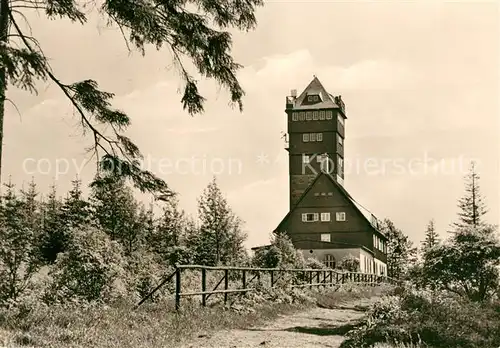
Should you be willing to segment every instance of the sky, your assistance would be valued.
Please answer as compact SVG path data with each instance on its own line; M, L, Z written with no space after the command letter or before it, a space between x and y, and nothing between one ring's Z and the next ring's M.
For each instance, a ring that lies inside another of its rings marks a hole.
M128 134L139 146L145 157L144 165L162 178L179 194L181 207L189 214L196 214L196 199L215 175L234 212L245 221L249 247L267 243L271 232L288 211L288 164L282 132L286 132L285 98L293 88L300 93L316 75L331 94L342 95L347 111L345 148L346 188L357 201L380 219L389 218L416 243L422 241L428 220L434 219L439 232L446 238L449 224L456 220L458 198L464 194L464 176L471 160L475 160L481 177L481 189L489 209L488 222L498 223L499 217L499 7L497 2L401 2L269 1L257 11L258 28L248 33L234 32L233 57L244 66L238 77L246 93L243 113L228 106L228 94L212 81L202 81L200 88L207 101L204 114L192 117L182 110L179 91L182 86L168 51L148 50L144 58L139 52L128 52L120 33L95 16L84 27L62 20L50 21L35 13L25 13L57 76L67 83L89 78L95 79L104 90L115 93L113 105L127 112L133 121ZM55 182L61 195L65 195L77 173L85 181L91 180L95 166L84 151L93 141L82 135L70 105L54 86L42 85L37 96L11 88L7 93L19 110L9 105L6 110L2 180L10 176L18 187L34 178L43 193Z

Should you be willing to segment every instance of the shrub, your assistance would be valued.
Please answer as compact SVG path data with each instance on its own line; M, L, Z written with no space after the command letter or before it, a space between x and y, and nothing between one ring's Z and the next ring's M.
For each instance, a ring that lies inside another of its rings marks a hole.
M350 254L346 256L340 261L339 268L350 272L358 272L360 269L360 260L351 254Z
M46 294L45 299L50 302L81 301L85 302L100 301L106 302L118 297L126 296L126 289L122 281L125 277L123 252L121 247L116 241L111 241L105 233L93 228L83 230L74 230L67 251L59 255L57 260L49 274L53 280L51 285Z

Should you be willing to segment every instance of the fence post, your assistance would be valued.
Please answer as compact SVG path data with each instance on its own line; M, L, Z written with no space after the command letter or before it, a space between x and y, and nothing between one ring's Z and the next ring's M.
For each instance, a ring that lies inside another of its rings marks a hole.
M312 286L312 283L313 275L312 271L308 271L309 277L309 287L311 290Z
M229 282L228 275L228 269L225 269L224 282L224 290L228 290L228 280ZM226 304L228 299L228 292L224 293L224 304Z
M270 273L270 277L271 289L274 285L274 271L271 270Z
M180 306L181 282L181 270L180 268L176 268L176 280L175 299L175 309L178 310L179 310Z
M319 284L321 284L320 283L320 275L321 271L316 271L316 283ZM319 288L319 285L318 284L318 288Z
M246 289L246 270L243 270L242 273L242 285L243 289Z
M203 267L201 271L202 281L202 293L203 291L202 298L202 304L205 308L206 304L206 293L205 295L206 289L206 269L204 268Z

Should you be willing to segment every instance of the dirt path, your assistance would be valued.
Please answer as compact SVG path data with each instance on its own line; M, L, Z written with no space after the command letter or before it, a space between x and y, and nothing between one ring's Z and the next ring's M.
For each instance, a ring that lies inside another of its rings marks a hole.
M315 348L323 347L338 348L343 339L342 335L364 314L356 306L365 306L374 301L368 299L352 303L346 303L336 309L315 308L308 311L281 317L272 323L268 323L260 327L249 328L244 330L237 330L221 331L205 337L200 337L179 348L195 348L199 347L210 348L276 347L285 348L301 347Z

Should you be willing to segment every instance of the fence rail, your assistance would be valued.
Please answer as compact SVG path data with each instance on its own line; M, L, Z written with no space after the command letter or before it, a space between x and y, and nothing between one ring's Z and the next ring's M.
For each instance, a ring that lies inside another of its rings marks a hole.
M213 295L220 294L224 295L224 303L227 303L229 294L243 293L255 290L257 285L266 286L265 281L263 281L264 276L268 276L267 285L268 288L275 288L281 279L285 284L279 286L289 286L290 288L319 287L334 286L349 283L360 283L373 286L383 283L389 283L394 284L395 280L386 276L356 272L347 272L331 269L290 269L268 268L236 267L226 266L182 265L176 265L175 271L164 278L162 282L138 303L137 307L141 305L150 298L161 288L174 279L175 287L175 309L179 310L182 297L201 296L201 305L206 307L208 298ZM200 291L182 292L182 273L187 270L199 270L201 274ZM223 271L224 275L219 280L212 290L207 290L207 273L210 271ZM236 288L229 288L230 274L240 285ZM219 290L222 283L224 288Z

